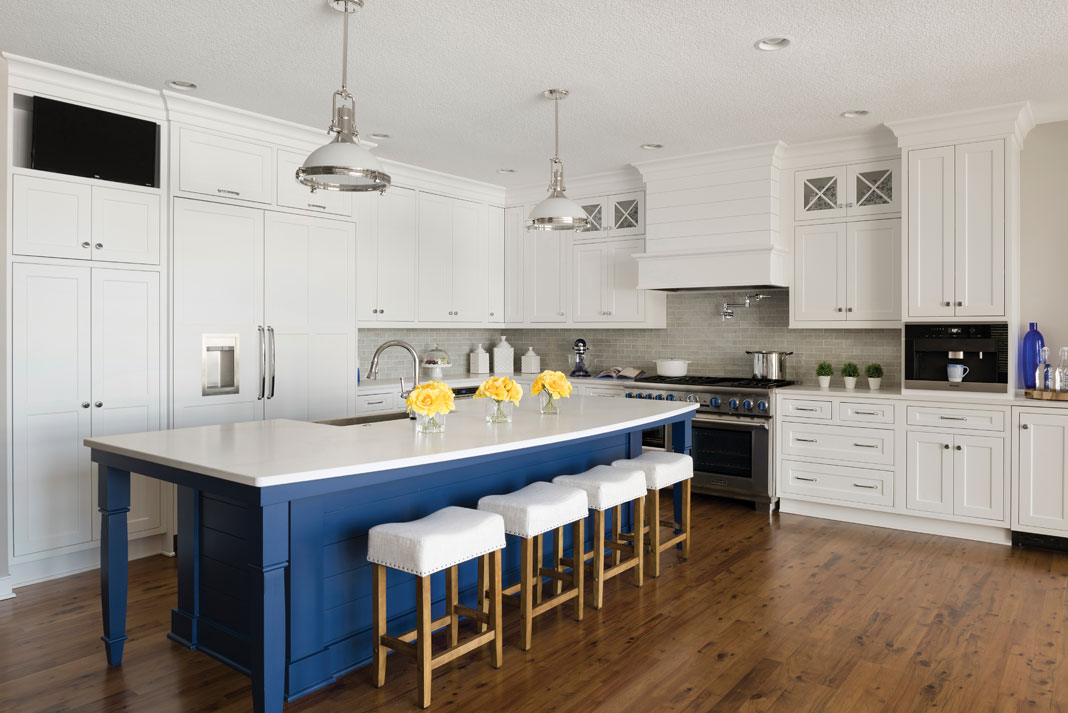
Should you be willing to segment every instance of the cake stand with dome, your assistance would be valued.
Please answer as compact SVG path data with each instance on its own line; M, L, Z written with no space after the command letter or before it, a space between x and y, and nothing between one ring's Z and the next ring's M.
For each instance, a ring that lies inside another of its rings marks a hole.
M431 380L439 380L443 379L443 369L448 368L452 366L451 360L448 353L435 344L433 348L427 352L422 363L423 368L427 371L427 378Z

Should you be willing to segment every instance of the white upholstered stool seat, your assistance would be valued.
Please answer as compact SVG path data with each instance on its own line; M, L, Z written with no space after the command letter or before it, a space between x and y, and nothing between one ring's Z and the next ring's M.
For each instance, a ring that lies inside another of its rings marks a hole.
M639 468L645 473L647 488L657 490L671 486L693 476L693 458L689 455L671 452L650 450L633 459L622 459L613 461L612 466L629 468Z
M500 514L503 519L505 532L524 538L534 537L586 517L588 513L588 498L585 490L546 482L535 482L519 490L506 494L485 496L478 501L478 510Z
M603 511L644 496L646 488L646 480L644 472L638 468L598 465L580 474L558 476L553 479L553 483L581 489L587 493L590 510Z
M383 524L371 528L368 534L368 561L407 572L418 576L425 576L505 547L504 519L498 514L474 509L449 506L416 521Z

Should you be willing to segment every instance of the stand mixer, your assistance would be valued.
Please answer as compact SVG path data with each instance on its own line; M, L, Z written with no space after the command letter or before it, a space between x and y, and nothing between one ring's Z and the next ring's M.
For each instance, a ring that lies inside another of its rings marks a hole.
M590 377L591 375L587 369L585 361L587 353L589 349L586 341L580 338L575 341L573 346L573 350L575 354L575 361L570 376L573 377Z

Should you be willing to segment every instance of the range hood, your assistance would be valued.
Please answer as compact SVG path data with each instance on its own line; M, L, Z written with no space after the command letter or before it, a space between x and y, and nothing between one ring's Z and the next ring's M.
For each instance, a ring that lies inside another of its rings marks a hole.
M781 142L771 143L633 164L641 173L646 186L646 251L635 256L638 262L638 288L669 291L696 291L723 288L788 287L791 274L789 249L779 230L779 190Z

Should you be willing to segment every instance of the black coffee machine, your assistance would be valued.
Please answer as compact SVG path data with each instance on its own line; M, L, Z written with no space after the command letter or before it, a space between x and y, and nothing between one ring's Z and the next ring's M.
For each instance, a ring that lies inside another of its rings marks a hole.
M1008 328L1006 323L983 324L905 324L904 387L915 389L954 390L997 393L1008 393ZM953 364L966 366L966 376L960 381L949 381L947 367Z

